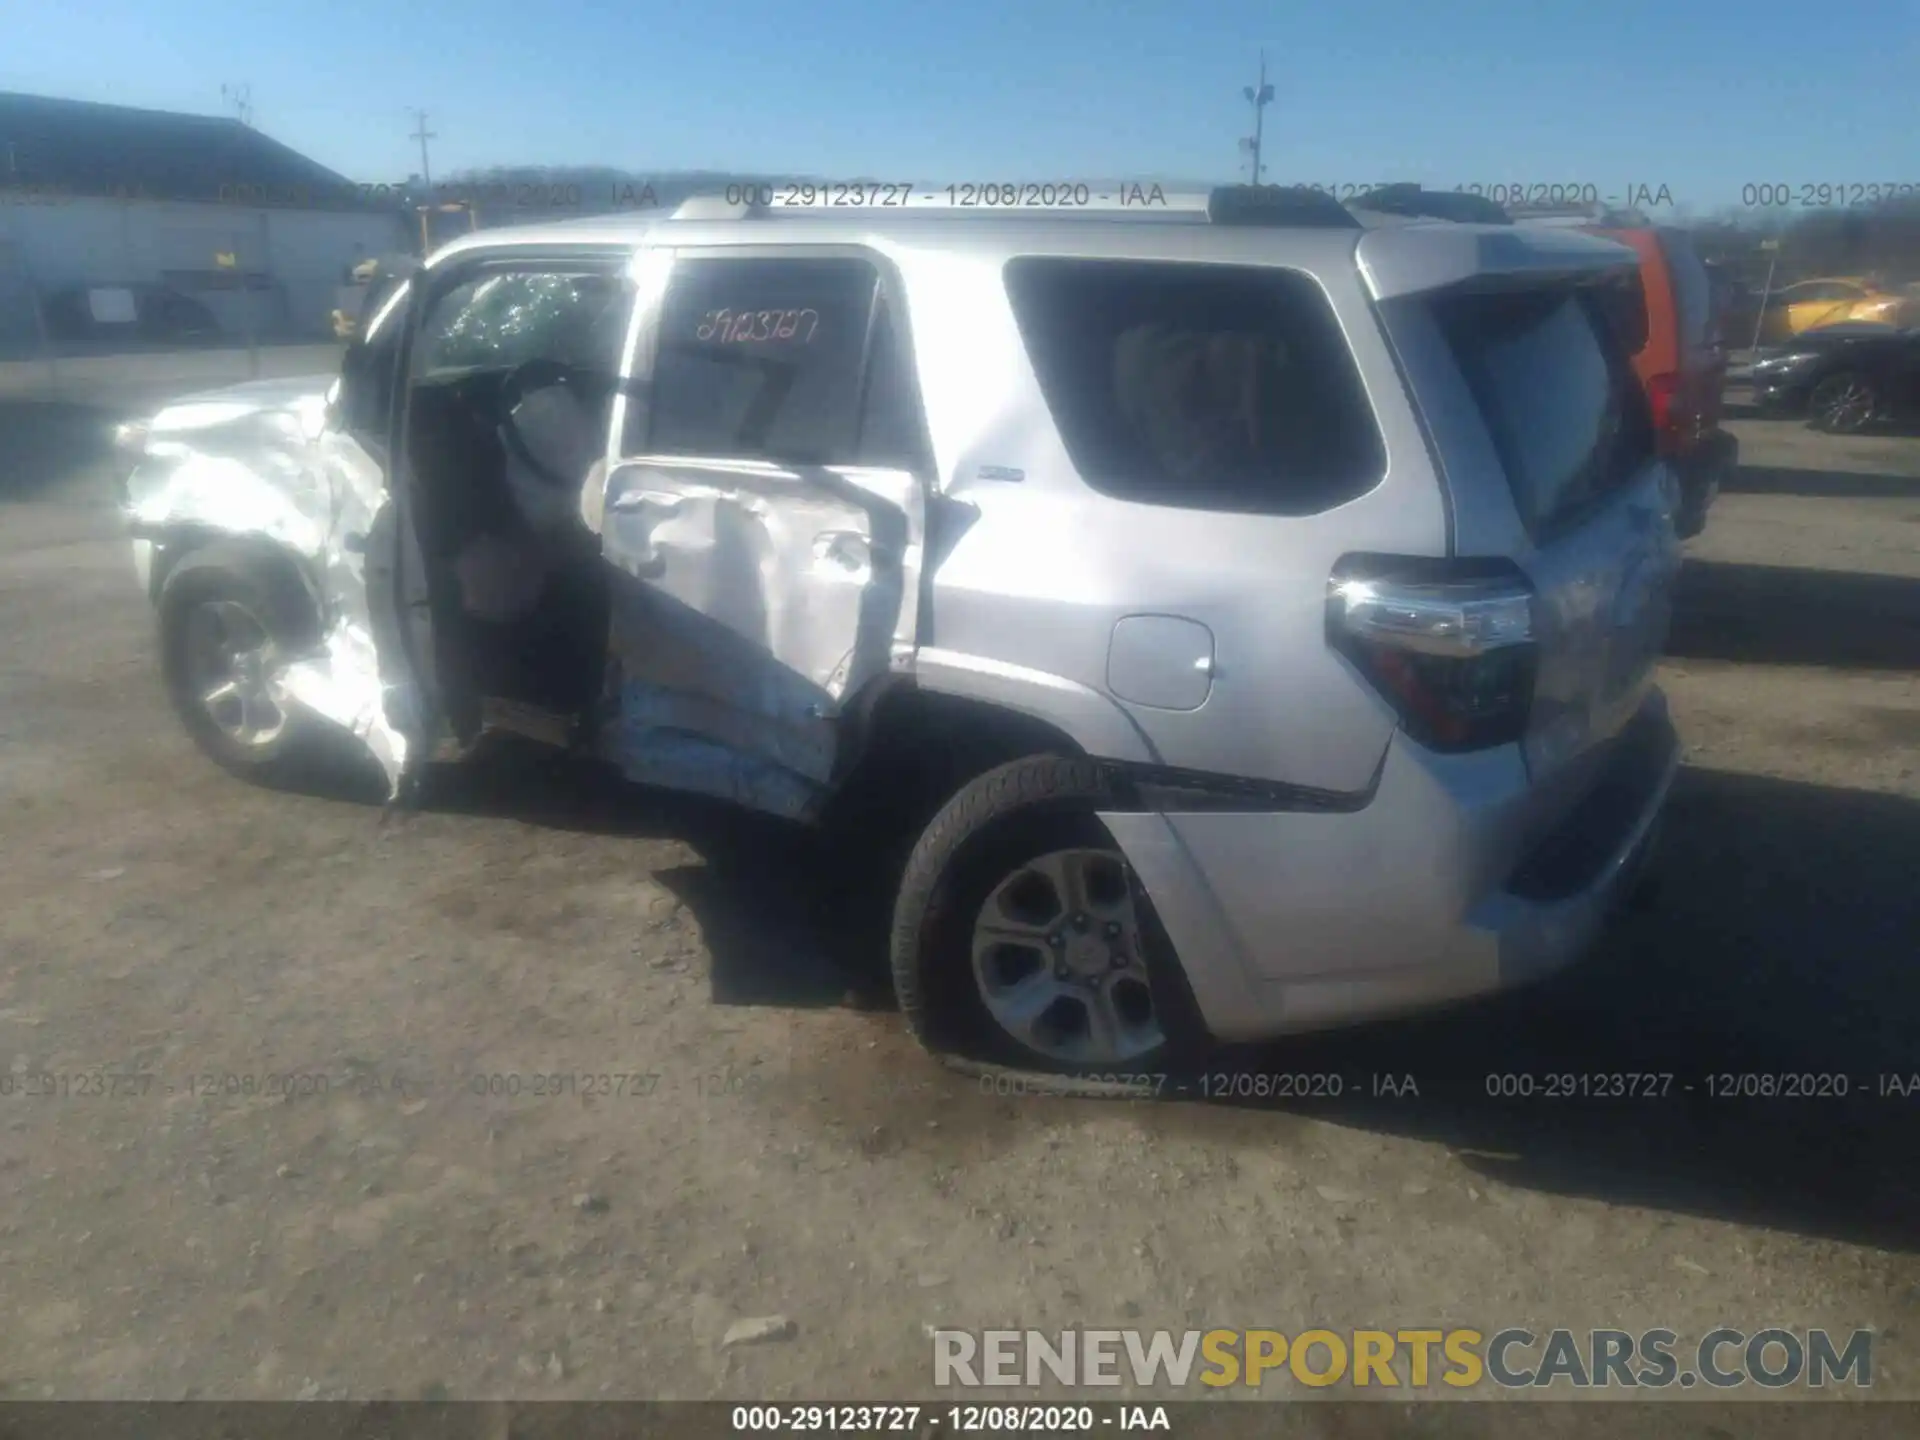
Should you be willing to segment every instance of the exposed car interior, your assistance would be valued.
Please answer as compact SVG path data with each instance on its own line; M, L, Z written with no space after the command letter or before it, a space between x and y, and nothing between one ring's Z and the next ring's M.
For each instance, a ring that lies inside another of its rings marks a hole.
M463 736L478 727L480 698L490 696L589 723L597 700L605 652L609 597L597 538L581 518L582 491L606 446L626 306L620 279L606 273L496 272L481 275L439 299L423 328L410 388L406 443L416 488L417 526L434 594L438 657L452 718Z

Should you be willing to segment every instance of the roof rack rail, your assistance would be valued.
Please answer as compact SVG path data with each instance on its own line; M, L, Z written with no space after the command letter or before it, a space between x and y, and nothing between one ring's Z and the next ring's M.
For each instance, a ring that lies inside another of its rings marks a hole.
M864 215L938 214L986 219L1014 217L1183 219L1238 226L1360 228L1359 221L1331 195L1304 187L1267 184L1217 187L1202 193L1151 188L1152 199L1144 198L1141 185L1115 182L1112 195L1095 195L1079 204L1070 199L1056 205L1003 205L962 203L945 194L946 187L914 186L902 202L883 205L777 205L758 195L744 200L721 194L690 195L667 217L673 220L696 220L828 217L849 218Z
M1441 219L1459 223L1510 224L1513 220L1507 209L1485 196L1463 191L1434 191L1423 189L1418 183L1401 183L1381 186L1349 202L1352 209L1405 217Z

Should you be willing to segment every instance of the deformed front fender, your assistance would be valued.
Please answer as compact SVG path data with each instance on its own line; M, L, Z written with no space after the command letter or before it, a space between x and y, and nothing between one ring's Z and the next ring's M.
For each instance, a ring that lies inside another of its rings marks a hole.
M323 570L332 509L328 486L314 459L314 443L324 423L326 379L249 384L182 400L161 410L146 424L144 449L123 483L123 510L131 534L162 543L196 535L216 534L258 539L298 557L310 571Z
M275 583L299 583L312 607L316 642L287 657L274 683L288 700L354 734L380 766L396 794L413 746L389 717L407 701L384 682L368 621L362 557L342 549L341 524L362 526L383 496L358 494L377 477L338 476L352 496L336 495L321 453L329 377L308 380L259 382L184 400L162 410L146 425L143 451L123 482L123 513L130 535L153 546L147 577L150 598L157 600L174 565L211 545L232 549L235 564L262 565ZM334 513L344 499L355 501L352 516Z

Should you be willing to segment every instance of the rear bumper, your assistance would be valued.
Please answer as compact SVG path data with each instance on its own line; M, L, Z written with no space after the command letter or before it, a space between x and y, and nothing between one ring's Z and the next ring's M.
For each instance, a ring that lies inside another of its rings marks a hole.
M1581 959L1646 863L1678 762L1678 744L1662 696L1655 690L1629 728L1569 775L1542 787L1532 783L1516 746L1472 756L1435 756L1396 735L1369 805L1347 813L1167 813L1103 815L1166 926L1208 1028L1221 1040L1240 1041L1337 1026L1434 1006L1539 980Z

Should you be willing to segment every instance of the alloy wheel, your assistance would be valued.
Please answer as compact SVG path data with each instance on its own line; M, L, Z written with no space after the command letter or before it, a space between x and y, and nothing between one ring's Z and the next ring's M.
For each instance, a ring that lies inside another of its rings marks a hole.
M1165 1042L1148 979L1139 922L1126 862L1115 850L1074 849L1050 852L1023 863L993 887L975 923L972 948L973 971L979 997L990 1017L1016 1041L1051 1060L1083 1066L1125 1063L1153 1051Z
M232 599L216 599L197 604L186 618L186 673L191 692L212 724L232 741L251 750L272 745L286 729L288 714L277 687L277 648L267 627L248 607Z
M1873 414L1874 398L1870 388L1857 377L1850 375L1836 378L1820 387L1814 399L1815 416L1823 428L1840 433L1851 433L1864 427Z

